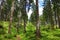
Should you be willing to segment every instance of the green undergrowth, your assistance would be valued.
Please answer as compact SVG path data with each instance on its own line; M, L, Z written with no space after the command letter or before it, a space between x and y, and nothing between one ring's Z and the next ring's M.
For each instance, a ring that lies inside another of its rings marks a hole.
M9 39L13 40L17 40L16 35L19 35L21 39L22 40L36 40L36 34L35 30L36 32L36 28L33 24L32 26L32 23L27 23L26 29L26 33L24 33L24 30L23 25L20 25L19 29L19 33L17 33L15 25L15 23L12 23L11 32L11 34L8 34L8 30L9 22L0 22L0 26L1 24L3 27L3 29L0 29L0 40L9 40ZM49 29L49 25L46 26L42 25L41 24L40 29L41 35L40 40L60 40L60 29L52 29L54 30Z

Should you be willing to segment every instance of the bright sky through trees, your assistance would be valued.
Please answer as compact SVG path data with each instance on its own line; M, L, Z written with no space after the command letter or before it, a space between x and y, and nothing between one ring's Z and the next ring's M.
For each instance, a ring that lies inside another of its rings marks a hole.
M43 0L39 0L39 15L42 15L43 11L42 13L43 9L43 5L42 7L43 3ZM29 19L32 13L32 12L31 8L28 14L28 19ZM35 3L35 0L34 1Z

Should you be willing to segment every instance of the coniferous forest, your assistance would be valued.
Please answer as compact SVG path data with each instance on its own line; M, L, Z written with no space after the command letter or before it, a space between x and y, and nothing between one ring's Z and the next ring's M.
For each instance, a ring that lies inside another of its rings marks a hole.
M43 8L42 15L38 15L40 14L39 9L39 4L40 6L39 1L40 0L0 0L0 40L60 40L60 0L43 0L43 6L42 4ZM32 13L30 17L29 19L29 15L28 17L29 13L30 9L32 9Z

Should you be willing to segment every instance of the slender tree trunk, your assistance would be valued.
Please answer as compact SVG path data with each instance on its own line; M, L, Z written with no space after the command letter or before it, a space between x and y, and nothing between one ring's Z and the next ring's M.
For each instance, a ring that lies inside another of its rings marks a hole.
M58 19L58 25L60 29L60 18L59 14L57 15Z
M21 21L21 12L19 10L18 14L19 12L18 17L18 21L16 26L17 28L17 33L19 33L19 29Z
M58 15L58 23L60 29L60 17Z
M20 1L20 5L21 9L20 7L22 15L22 16L24 23L24 32L26 32L26 18L27 20L26 15L27 17L26 8L26 0L22 0Z
M24 0L25 4L23 5L25 6L24 10L24 14L22 15L25 15L24 18L24 32L26 32L26 17L25 16L27 15L26 12L26 0Z
M19 23L18 21L16 25L17 33L19 33Z
M4 4L4 0L2 0L2 1L0 5L0 20L4 19L3 18L2 13L3 6Z
M0 22L1 20L1 4L0 6Z
M12 33L11 32L12 21L14 9L14 2L16 1L13 0L12 3L11 11L10 18L9 26L8 33Z
M50 21L51 25L51 29L54 29L54 22L52 17L51 15Z
M56 8L54 15L55 13L55 23L57 29L57 10Z
M57 8L54 8L57 7L56 3L53 3L54 7L53 7L54 15L55 23L57 29Z
M52 8L51 1L49 0L49 5L50 11L49 9L50 13L49 16L51 27L51 29L54 29L54 25L53 14Z
M41 35L40 32L39 21L39 14L38 10L39 12L38 7L38 0L36 0L36 36L38 39Z
M24 32L26 32L26 20L24 18Z
M57 10L57 12L58 22L59 30L60 28L60 9L58 5Z

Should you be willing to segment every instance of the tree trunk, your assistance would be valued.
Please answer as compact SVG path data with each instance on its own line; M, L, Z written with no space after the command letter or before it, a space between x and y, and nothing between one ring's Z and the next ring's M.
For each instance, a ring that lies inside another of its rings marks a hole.
M2 0L2 1L0 5L0 20L4 19L3 18L2 13L3 6L4 4L4 0Z
M60 18L58 14L58 23L60 29Z
M24 32L26 32L26 20L24 18Z
M38 7L38 0L36 0L36 37L39 38L41 36L40 33L39 21L39 14L38 10L39 12Z
M51 19L51 29L54 29L54 22L52 16L51 17L50 21Z
M60 30L60 9L58 5L57 10L58 14L57 12L58 21L59 28Z
M10 18L9 26L8 33L12 33L11 32L12 20L14 9L14 2L16 1L13 0L12 3L11 11Z
M50 11L49 18L51 26L51 29L54 29L54 25L53 14L51 2L50 0L48 1L49 3L49 9L50 7L49 13Z
M1 20L1 4L0 6L0 22Z
M57 8L55 11L55 23L57 29Z
M53 10L54 8L54 16L56 28L57 28L57 8L54 7L57 7L56 3L52 4L54 5Z
M18 11L18 21L16 26L17 28L17 33L19 33L19 31L21 20L21 13L22 12Z
M26 0L24 0L24 4L25 2L24 7L24 14L23 12L24 18L23 17L24 22L24 32L26 32L26 14L27 16L26 9Z

